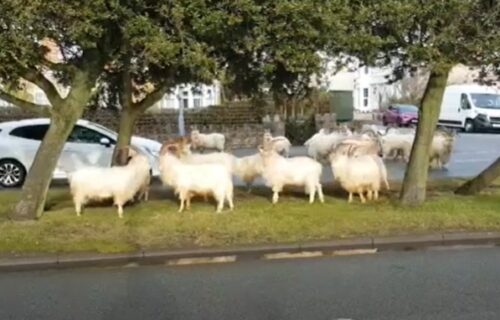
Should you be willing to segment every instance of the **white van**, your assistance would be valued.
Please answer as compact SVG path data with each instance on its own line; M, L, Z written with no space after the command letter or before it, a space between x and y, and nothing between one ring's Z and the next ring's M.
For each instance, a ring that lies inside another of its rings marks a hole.
M494 87L477 85L478 84L463 84L461 85L451 85L446 87L443 97L439 119L439 124L444 126L451 127L460 128L467 132L471 132L482 129L500 129L500 90Z

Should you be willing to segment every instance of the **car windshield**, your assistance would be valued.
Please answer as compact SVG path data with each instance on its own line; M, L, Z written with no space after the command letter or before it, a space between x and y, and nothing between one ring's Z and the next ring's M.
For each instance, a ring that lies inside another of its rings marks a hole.
M472 101L477 108L499 109L500 109L500 94L471 94Z
M116 132L109 129L97 123L93 122L91 122L89 121L90 124L109 134L113 136L117 136L118 134Z
M400 105L399 107L400 111L405 112L417 113L418 112L418 108L416 106L410 105Z

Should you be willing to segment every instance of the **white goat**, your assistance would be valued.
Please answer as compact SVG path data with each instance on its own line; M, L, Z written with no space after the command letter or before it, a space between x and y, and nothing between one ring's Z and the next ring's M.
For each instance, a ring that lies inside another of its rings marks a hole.
M389 131L384 135L380 135L379 137L382 149L383 157L384 159L397 158L398 154L402 156L404 161L408 163L415 135L414 134L408 133L402 134L397 131Z
M225 200L227 201L230 209L233 210L233 185L231 173L225 165L211 163L209 164L188 164L179 159L177 155L180 153L179 144L170 144L163 147L160 157L160 176L163 183L172 187L179 196L180 203L179 212L183 211L185 207L189 208L191 197L196 194L206 195L210 195L214 197L217 203L217 214L223 210Z
M312 141L313 141L319 137L320 136L325 135L327 134L327 130L325 128L321 128L320 130L307 140L304 144L306 147L310 145Z
M389 191L389 184L387 178L387 170L381 158L375 155L365 155L353 156L353 152L356 147L352 147L347 153L340 150L335 150L330 156L331 167L335 180L339 181L342 187L349 193L348 201L350 204L353 200L353 193L358 193L363 204L366 200L364 196L365 191L369 200L378 199L381 180Z
M382 148L378 139L376 138L372 138L370 135L363 135L355 137L351 137L343 140L336 146L335 152L344 152L346 155L349 150L352 150L352 156L367 155L382 155Z
M145 197L147 200L151 167L148 158L144 155L140 153L135 153L126 166L106 167L85 167L77 170L69 174L69 184L77 216L80 216L82 208L88 201L95 200L102 200L112 198L115 204L118 208L118 214L121 219L123 216L123 205L128 201L133 199L136 194L139 194L139 198Z
M263 171L263 161L260 152L252 155L239 158L237 158L236 164L234 172L236 176L237 176L245 182L247 186L248 191L250 192L252 183L257 177L262 175Z
M236 165L237 159L234 155L224 152L215 152L203 154L191 152L191 144L187 143L185 139L180 143L178 144L179 150L179 158L184 162L190 164L219 164L223 165L232 173L234 173Z
M315 194L317 191L320 202L324 202L324 198L320 181L322 170L322 165L316 161L307 157L301 157L285 158L281 156L273 150L268 148L258 147L263 160L263 173L262 175L266 182L266 185L272 188L273 194L272 200L273 204L277 203L279 198L279 194L283 189L283 187L288 185L295 186L305 186L305 194L309 194L309 202L314 203Z
M308 140L305 144L307 148L307 152L309 156L316 160L325 159L334 147L344 139L349 136L350 136L350 132L339 132L335 131L328 134L321 130Z
M369 132L373 132L374 134L378 134L380 131L376 124L363 124L361 127L361 133Z
M288 157L290 152L291 144L289 140L284 136L279 136L273 137L270 132L266 130L263 137L263 141L264 145L268 144L271 145L274 150L281 155Z
M192 144L195 149L214 149L220 151L224 150L225 143L225 139L224 135L220 133L216 133L204 134L200 133L199 130L192 130L191 134L191 138Z
M449 134L441 131L437 131L434 136L432 141L430 153L429 158L430 159L429 166L432 168L436 168L441 169L449 162L453 148L455 136Z

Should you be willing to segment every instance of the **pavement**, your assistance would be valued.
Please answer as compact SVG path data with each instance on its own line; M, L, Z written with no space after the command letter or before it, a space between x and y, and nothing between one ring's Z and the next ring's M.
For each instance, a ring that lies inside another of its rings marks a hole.
M231 262L293 257L300 256L319 256L340 255L364 252L402 251L443 247L466 246L479 246L483 245L500 246L500 232L468 232L446 233L435 232L427 234L401 235L380 237L369 237L337 239L326 241L311 241L288 243L216 248L170 249L146 249L125 253L113 253L105 254L89 252L79 253L6 254L0 255L0 272L25 271L37 270L119 266L163 264L174 265L187 265L220 262Z
M92 269L11 273L0 274L0 319L41 319L146 320L151 319L202 320L280 320L341 320L422 320L500 320L500 270L500 248L482 248L468 249L460 248L453 250L436 250L401 252L287 260L257 260L240 263L201 265L179 267L157 266L129 268Z

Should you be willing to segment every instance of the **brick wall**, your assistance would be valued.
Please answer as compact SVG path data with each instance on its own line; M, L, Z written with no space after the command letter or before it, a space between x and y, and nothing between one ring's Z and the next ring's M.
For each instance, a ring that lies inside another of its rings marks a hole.
M204 109L186 111L184 115L186 131L190 131L191 126L195 126L202 132L218 132L223 133L226 137L226 146L231 149L238 148L251 148L255 147L260 143L265 126L256 109L249 106L225 107L214 106ZM144 114L137 122L134 134L140 136L157 140L160 142L171 136L178 134L177 113L169 110L160 112ZM119 113L112 110L101 109L96 111L86 111L83 118L98 123L116 131L118 131ZM0 108L0 122L14 120L36 117L34 114L27 113L15 108Z

